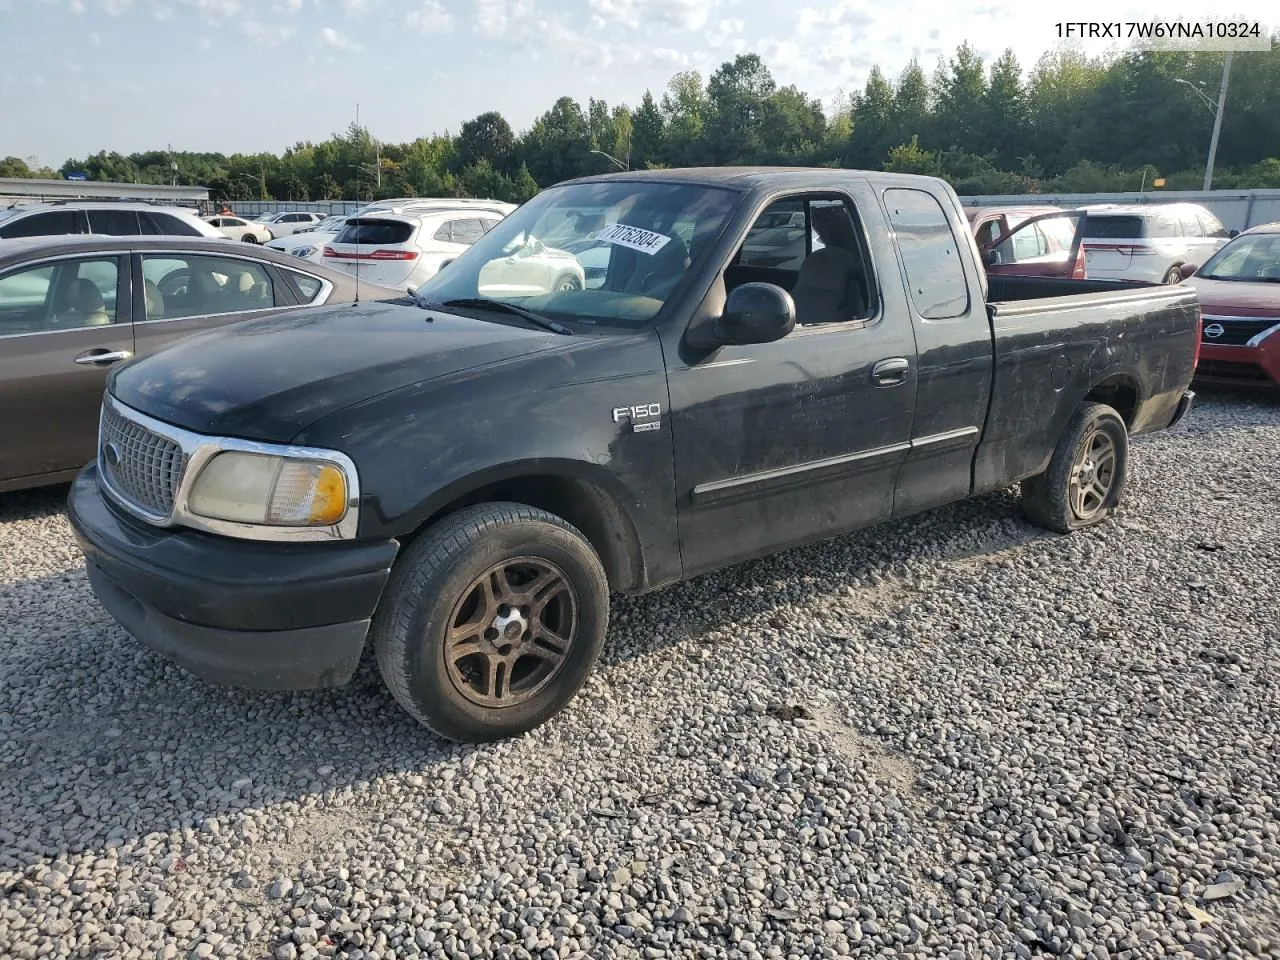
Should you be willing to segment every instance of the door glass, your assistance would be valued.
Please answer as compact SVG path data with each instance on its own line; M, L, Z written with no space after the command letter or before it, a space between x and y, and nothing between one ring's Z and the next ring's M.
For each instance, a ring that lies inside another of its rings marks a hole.
M90 233L120 236L129 236L138 235L140 231L137 212L132 210L101 210L95 209L88 212Z
M142 259L147 320L170 319L267 309L275 305L274 288L270 277L261 265L246 260L208 256L143 255Z
M776 201L761 213L747 234L737 257L737 266L766 267L787 270L797 270L808 252L804 203L800 198Z
M167 214L150 211L143 214L144 219L150 219L156 230L160 235L177 236L201 236L199 231L185 223L177 217Z
M76 212L63 210L22 217L0 229L0 237L9 238L70 235L79 232Z
M288 270L289 276L298 290L304 303L311 303L318 295L322 287L321 281L313 277Z
M454 221L453 234L454 242L470 245L476 242L483 236L484 232L479 220L470 219Z
M1183 212L1178 215L1182 229L1182 235L1185 237L1200 238L1203 234L1199 221L1193 212Z
M117 262L113 259L71 260L11 272L0 278L0 335L42 332L108 325L116 321Z
M941 205L931 194L917 189L892 188L884 191L884 200L902 257L912 301L920 316L926 319L946 319L964 314L968 307L968 290L957 243Z

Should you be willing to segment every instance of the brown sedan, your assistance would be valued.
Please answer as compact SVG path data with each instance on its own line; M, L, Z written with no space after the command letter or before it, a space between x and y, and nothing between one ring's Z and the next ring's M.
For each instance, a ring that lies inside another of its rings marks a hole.
M357 292L354 277L271 250L223 240L167 237L71 236L0 240L0 439L0 491L65 482L94 455L100 401L111 365L135 355L150 353L182 337L244 319L313 306L353 302ZM361 282L361 300L384 300L404 297L403 293Z

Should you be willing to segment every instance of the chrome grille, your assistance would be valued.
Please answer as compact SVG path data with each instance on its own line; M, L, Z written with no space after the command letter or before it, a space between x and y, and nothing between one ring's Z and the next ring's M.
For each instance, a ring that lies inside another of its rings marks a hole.
M1215 326L1223 328L1217 337L1212 337L1206 332L1202 337L1202 343L1214 345L1245 345L1254 336L1280 323L1276 317L1258 318L1227 318L1204 315L1202 328L1206 331Z
M108 403L104 403L101 419L99 466L113 490L147 513L166 518L170 515L185 464L185 458L178 444L124 417Z

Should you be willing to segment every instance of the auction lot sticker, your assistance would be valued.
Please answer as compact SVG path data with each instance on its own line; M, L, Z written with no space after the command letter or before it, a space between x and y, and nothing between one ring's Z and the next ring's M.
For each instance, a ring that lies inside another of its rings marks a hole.
M669 236L620 223L616 223L600 231L595 239L622 246L651 255L655 254L671 240Z

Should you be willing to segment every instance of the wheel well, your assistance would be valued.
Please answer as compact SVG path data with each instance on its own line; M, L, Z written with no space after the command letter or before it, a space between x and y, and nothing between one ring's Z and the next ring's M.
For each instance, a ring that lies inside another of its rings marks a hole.
M1138 405L1138 391L1132 381L1122 376L1115 376L1106 380L1092 388L1084 399L1088 401L1104 403L1114 408L1121 416L1128 428L1133 427Z
M611 588L622 592L640 588L642 580L642 566L637 537L630 521L609 495L589 481L553 475L528 475L503 480L470 491L438 509L421 524L407 540L413 539L443 516L476 504L501 501L514 502L541 509L561 517L582 532L600 557Z

